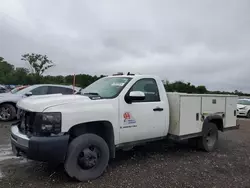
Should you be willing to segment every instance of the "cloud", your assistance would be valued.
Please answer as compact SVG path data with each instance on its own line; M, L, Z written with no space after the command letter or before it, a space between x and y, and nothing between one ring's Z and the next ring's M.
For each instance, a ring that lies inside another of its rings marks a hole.
M229 0L208 0L204 1L194 0L187 1L175 0L163 0L155 1L151 0L123 1L90 1L42 0L38 1L20 0L5 0L1 2L0 13L0 55L18 67L26 65L19 59L23 53L32 52L45 54L56 63L55 67L46 73L55 75L60 74L86 73L93 74L111 74L118 71L129 72L138 72L142 74L157 74L163 79L188 81L192 83L206 85L209 89L220 90L239 90L250 92L249 82L250 58L250 2L246 0L239 1Z

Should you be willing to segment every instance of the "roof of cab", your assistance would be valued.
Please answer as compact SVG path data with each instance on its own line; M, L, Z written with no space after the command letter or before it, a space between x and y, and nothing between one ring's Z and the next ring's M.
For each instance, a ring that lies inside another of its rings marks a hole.
M147 75L135 74L131 75L131 74L126 75L128 74L124 74L122 75L117 75L107 76L110 77L117 77L132 78L136 77L147 78L158 78L158 76L154 75Z

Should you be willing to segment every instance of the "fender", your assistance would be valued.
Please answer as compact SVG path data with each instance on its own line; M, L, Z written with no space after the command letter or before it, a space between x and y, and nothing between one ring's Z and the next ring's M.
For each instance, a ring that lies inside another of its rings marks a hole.
M206 127L208 123L213 123L217 126L218 130L222 131L223 133L224 129L224 123L223 119L225 115L224 116L224 112L221 112L217 113L211 114L204 118L204 114L202 115L202 119L204 119L203 122L202 132L203 132L205 125Z
M62 129L61 127L62 132L67 132L71 129L70 128L76 125L83 124L91 124L92 126L91 122L110 122L113 128L115 145L119 143L119 118L118 101L117 99L109 100L103 99L105 100L97 100L81 101L80 99L76 102L69 103L62 105L54 106L46 109L44 112L55 112L60 111L62 114ZM71 110L74 109L73 111Z
M82 123L72 126L69 130L67 134L71 135L70 136L70 138L74 138L85 133L92 133L97 135L101 137L106 141L108 145L110 150L110 154L111 158L115 158L115 143L114 139L115 137L114 133L113 126L110 121L97 121L93 122Z

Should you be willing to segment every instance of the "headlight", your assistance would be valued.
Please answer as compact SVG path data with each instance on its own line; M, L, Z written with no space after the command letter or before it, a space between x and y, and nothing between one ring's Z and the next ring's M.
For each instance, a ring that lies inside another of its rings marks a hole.
M41 124L41 131L45 133L50 133L57 134L61 132L61 113L59 112L46 112L41 114L42 116L41 121L42 119Z

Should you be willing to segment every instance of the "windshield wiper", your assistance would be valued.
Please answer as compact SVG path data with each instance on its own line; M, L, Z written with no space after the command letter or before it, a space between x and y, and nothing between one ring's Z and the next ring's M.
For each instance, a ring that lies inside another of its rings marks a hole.
M94 92L85 92L87 93L83 93L83 95L87 95L88 96L92 99L98 99L102 98L98 93Z
M94 92L85 92L87 93L83 93L83 95L95 95L100 96L98 93Z

